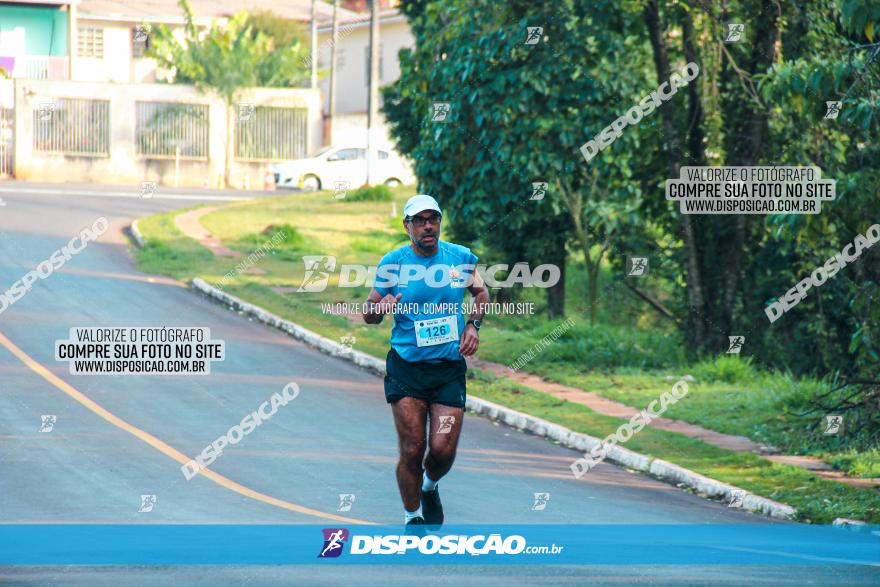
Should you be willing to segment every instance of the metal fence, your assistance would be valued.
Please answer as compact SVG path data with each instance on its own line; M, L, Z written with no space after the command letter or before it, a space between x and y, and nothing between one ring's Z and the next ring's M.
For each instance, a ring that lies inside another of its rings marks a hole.
M59 98L51 102L38 102L34 104L33 116L34 120L34 150L38 152L63 154L67 155L104 157L109 156L110 134L110 101L101 100Z
M13 158L14 150L14 109L10 108L0 108L0 178L12 177L14 170L14 162Z
M14 78L39 79L56 80L64 80L68 79L68 57L44 56L29 55L25 56L16 57L14 63L14 68L10 75Z
M259 107L252 108L240 108L236 128L236 143L235 158L240 161L280 161L305 157L307 150L307 110L303 108Z
M209 128L208 116L209 106L201 104L158 102L137 102L136 107L136 140L137 154L145 158L154 159L171 159L176 157L178 147L181 159L198 160L208 160Z

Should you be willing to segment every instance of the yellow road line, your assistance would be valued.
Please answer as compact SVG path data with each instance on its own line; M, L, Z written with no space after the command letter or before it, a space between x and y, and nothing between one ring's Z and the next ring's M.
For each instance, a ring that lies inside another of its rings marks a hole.
M189 462L190 458L161 440L125 421L107 410L54 374L28 355L0 332L0 344L8 350L33 371L82 405L110 423L136 437L172 459L182 464ZM309 508L267 495L244 486L226 477L208 469L202 469L199 474L232 491L253 499L288 510L316 517L353 524L372 524L374 523L346 517Z

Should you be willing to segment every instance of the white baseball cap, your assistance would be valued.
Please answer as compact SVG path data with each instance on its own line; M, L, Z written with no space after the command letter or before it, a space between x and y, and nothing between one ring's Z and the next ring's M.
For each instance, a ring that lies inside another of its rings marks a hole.
M412 197L407 201L403 209L404 218L411 217L425 210L432 210L442 214L442 212L437 202L431 195L420 194Z

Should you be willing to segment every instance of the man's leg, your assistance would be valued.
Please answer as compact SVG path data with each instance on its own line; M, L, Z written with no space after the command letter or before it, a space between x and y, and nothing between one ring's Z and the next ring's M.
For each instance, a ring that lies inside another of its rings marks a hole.
M411 397L404 397L393 404L392 410L398 435L400 456L397 468L397 478L399 489L404 506L406 510L412 512L420 508L422 476L422 461L424 456L426 444L426 435L425 431L428 405L426 401Z
M463 420L463 409L434 403L430 407L430 416L429 449L425 464L425 468L428 478L435 483L450 470L454 461Z
M463 409L451 407L435 403L430 406L430 415L429 449L425 464L425 473L422 486L422 511L425 522L430 525L440 526L444 521L444 513L437 483L450 469L454 461L463 418Z

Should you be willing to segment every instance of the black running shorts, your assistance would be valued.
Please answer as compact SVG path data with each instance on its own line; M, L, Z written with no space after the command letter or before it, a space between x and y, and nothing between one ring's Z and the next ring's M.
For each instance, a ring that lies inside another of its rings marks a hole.
M452 407L464 407L466 398L466 379L467 365L465 359L435 362L410 362L403 360L392 347L387 356L386 363L386 374L384 382L386 401L391 404L404 397L414 397L426 400L429 404L436 403Z

